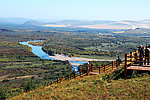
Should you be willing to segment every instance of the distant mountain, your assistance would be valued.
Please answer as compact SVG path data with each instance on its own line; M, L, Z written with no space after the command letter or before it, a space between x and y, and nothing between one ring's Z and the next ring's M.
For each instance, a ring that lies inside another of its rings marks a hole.
M33 20L25 18L0 18L0 25L5 25L3 24L8 25L6 24L10 25L14 25L29 26L47 27L60 27L77 28L85 28L102 29L129 29L142 28L146 28L150 29L150 19L137 21L129 20L116 21L108 20L92 20L94 21L86 20L61 20L63 21L55 20L41 20L43 19L37 20Z
M147 20L141 20L144 21L150 21L150 19L145 19Z
M60 21L55 23L49 23L41 26L52 27L64 27L79 28L77 27L82 28L87 28L102 29L128 29L143 28L150 28L150 21L146 20L147 21L135 21L129 20L117 21L101 20L87 21L89 20L62 20L64 21Z
M26 22L26 21L30 19L24 18L19 18L15 17L17 18L0 18L0 24L22 24Z
M133 23L137 23L138 21L126 20L122 20L122 22L126 22Z
M58 24L62 24L69 25L67 24L76 25L93 25L98 24L111 23L116 21L114 21L100 20L91 21L85 20L64 20L56 23Z
M30 25L39 26L46 24L45 23L34 20L29 20L27 21L21 25L25 25L25 26L29 25L32 26Z
M92 21L84 20L63 20L58 22L52 23L48 23L42 26L53 27L69 27L74 28L87 25L92 25L103 24L107 24L112 23L117 21L113 21L101 20L96 20Z
M125 31L124 33L135 34L133 33L137 34L141 34L150 33L150 29L141 28L137 28L135 29L130 29Z

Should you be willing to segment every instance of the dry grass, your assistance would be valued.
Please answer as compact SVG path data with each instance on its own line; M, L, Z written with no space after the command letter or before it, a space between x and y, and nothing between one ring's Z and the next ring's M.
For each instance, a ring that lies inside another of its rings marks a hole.
M123 80L114 80L110 83L107 82L102 80L102 75L98 75L94 76L85 76L85 77L74 80L69 81L65 81L62 83L58 85L49 86L44 88L40 88L26 94L23 94L11 99L12 100L53 100L53 99L57 100L61 99L61 100L65 99L68 100L77 99L81 100L86 99L98 100L105 99L103 100L112 99L141 99L150 100L150 77L135 78L131 79Z

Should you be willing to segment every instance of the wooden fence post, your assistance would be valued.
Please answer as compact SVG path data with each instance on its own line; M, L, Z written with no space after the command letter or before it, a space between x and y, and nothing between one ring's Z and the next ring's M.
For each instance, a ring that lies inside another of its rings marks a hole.
M82 69L80 67L80 78L82 74Z
M99 66L99 75L101 72L101 66Z
M68 80L70 80L70 74L68 74Z
M76 79L76 76L77 72L75 70L74 75L74 79Z
M118 59L116 59L116 70L118 67Z
M132 52L130 52L130 57L131 59L130 60L132 66Z
M58 78L57 80L57 84L59 84L60 80Z
M91 72L93 72L93 64L91 64Z
M125 74L124 74L126 77L127 73L127 54L125 54L125 67L124 65Z
M66 80L65 79L64 75L62 78L62 81Z
M112 70L114 70L114 61L112 61Z
M135 56L134 54L135 58L135 62L137 65L137 50L135 50Z
M51 85L53 85L53 81L52 80Z
M49 82L48 81L47 86L49 86Z
M89 68L88 64L86 68L87 72L87 75L89 75Z
M106 65L104 65L104 74L106 71Z

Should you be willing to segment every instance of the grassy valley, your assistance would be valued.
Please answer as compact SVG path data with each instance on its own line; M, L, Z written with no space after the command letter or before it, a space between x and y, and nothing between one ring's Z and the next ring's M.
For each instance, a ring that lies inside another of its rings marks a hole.
M129 36L124 33L116 33L117 30L105 30L83 29L75 29L55 28L34 28L30 27L29 29L25 28L21 29L17 27L13 27L9 28L3 29L1 29L0 34L0 80L1 90L6 90L8 95L10 95L6 97L12 97L17 95L37 88L46 85L47 83L67 75L73 73L72 66L66 61L61 61L55 60L53 61L49 60L45 60L38 57L31 52L33 50L29 47L18 43L22 41L37 40L44 40L40 42L30 42L30 44L35 45L42 46L43 51L44 51L50 55L57 54L63 54L67 56L74 57L94 58L97 59L115 59L119 54L124 59L124 54L137 48L141 44L146 45L146 43L149 43L149 38L144 39L139 37L134 34L131 36ZM101 62L89 62L96 65L100 65L104 63ZM91 92L85 92L86 94L90 96L86 98L92 98L94 97L88 94ZM92 79L95 76L85 78L84 80ZM88 91L93 91L93 87L89 85L90 90ZM95 79L96 80L102 76L96 76ZM94 85L93 81L88 81L92 83L87 83ZM99 92L104 88L99 88L100 90L95 90ZM64 93L64 98L72 98L70 97L66 97ZM144 36L149 36L149 34L145 34ZM104 83L99 86L105 85L105 81ZM65 83L63 84L73 84L71 83ZM87 85L83 83L83 87ZM48 98L52 98L51 94ZM62 86L67 88L66 85ZM80 81L83 79L79 79L79 83ZM115 82L121 82L120 80ZM132 84L138 84L137 82ZM79 91L83 90L79 88ZM46 96L45 96L41 98L46 98ZM76 81L71 80L75 83ZM58 97L53 96L57 99ZM72 96L73 98L77 96ZM82 95L84 92L81 92ZM110 83L113 85L114 83ZM39 90L42 91L43 94L43 90ZM83 97L83 99L85 98L87 97ZM103 62L106 63L108 62Z

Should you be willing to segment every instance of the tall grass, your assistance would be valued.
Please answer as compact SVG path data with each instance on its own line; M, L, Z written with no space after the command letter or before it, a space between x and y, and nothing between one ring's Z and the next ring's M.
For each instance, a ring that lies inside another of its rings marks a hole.
M62 83L58 85L48 86L44 88L39 88L31 92L29 92L25 94L20 95L14 98L11 98L11 100L36 100L55 99L55 100L62 99L73 99L73 100L77 99L81 100L86 99L96 99L94 100L103 99L105 100L110 99L142 99L149 100L150 98L150 78L149 76L145 77L135 78L123 80L113 80L110 82L104 81L102 77L104 74L102 75L90 76L86 76L82 78L78 79L74 79L70 81L65 81Z

